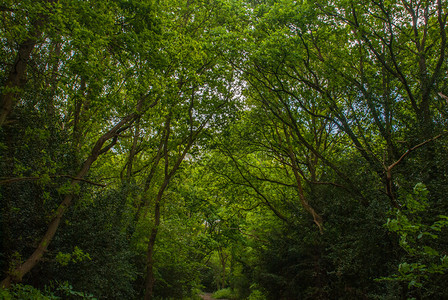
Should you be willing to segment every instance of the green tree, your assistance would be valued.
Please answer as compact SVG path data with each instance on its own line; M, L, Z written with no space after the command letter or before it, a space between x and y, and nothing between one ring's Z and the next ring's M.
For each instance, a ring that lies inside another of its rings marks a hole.
M125 18L136 11L129 11L115 2L78 5L70 0L63 3L57 2L28 3L6 6L5 11L11 22L17 22L14 11L19 11L34 17L41 23L45 16L46 26L37 23L42 41L39 48L33 46L29 51L36 50L32 64L25 55L17 54L20 58L26 60L26 66L20 67L20 78L34 65L46 76L40 79L37 72L30 72L32 80L19 80L23 91L12 93L8 91L2 92L2 125L11 115L13 105L17 113L19 110L15 98L20 97L21 110L26 114L26 109L39 116L45 130L40 133L54 133L58 128L60 133L66 136L71 133L72 148L66 153L73 156L73 160L62 167L69 173L57 174L55 169L47 169L55 165L58 157L36 154L42 162L35 171L27 167L18 174L21 178L14 178L15 170L21 165L14 165L14 161L20 161L21 157L13 156L3 175L6 179L2 184L9 184L25 180L46 180L61 177L72 180L57 191L63 196L50 215L41 217L50 219L47 229L43 234L39 245L24 262L14 267L3 281L1 286L8 286L11 281L19 281L39 262L56 232L63 216L72 203L79 182L92 182L84 179L94 162L102 155L116 145L119 135L128 129L142 112L155 105L154 100L143 93L143 89L137 91L127 87L125 91L121 87L124 82L133 82L123 71L131 61L125 60L120 53L125 53L124 49L113 49L117 35L123 39L130 33L121 29L126 23L116 22L117 18ZM9 143L5 148L14 154L14 148L20 140L21 132L31 131L39 133L38 124L29 124L29 128L12 125L21 129L14 132L11 128L2 128L5 139ZM15 41L22 43L23 36L14 33L14 27L6 27L12 30L13 34L3 40L13 46ZM4 193L3 201L10 202L6 207L11 207L15 204L8 199L12 194ZM6 72L4 76L7 87L11 81ZM52 79L49 86L43 83L47 76ZM67 77L56 75L59 71L64 72ZM41 137L51 142L51 135ZM27 176L32 171L40 176ZM9 212L7 208L3 213L8 216ZM100 25L94 20L102 20ZM2 31L7 36L10 31ZM50 153L46 148L42 153ZM153 28L145 28L153 32ZM46 92L47 88L53 92ZM122 12L116 15L117 10Z

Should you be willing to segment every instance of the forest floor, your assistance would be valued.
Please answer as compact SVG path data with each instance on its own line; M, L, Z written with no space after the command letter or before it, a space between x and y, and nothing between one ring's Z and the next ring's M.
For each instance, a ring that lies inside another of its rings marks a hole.
M218 300L212 297L212 293L203 293L205 294L201 294L200 297L204 300ZM223 300L227 300L225 299L220 299Z
M212 298L212 294L210 293L203 293L205 294L201 294L200 297L204 300L215 300L215 298Z

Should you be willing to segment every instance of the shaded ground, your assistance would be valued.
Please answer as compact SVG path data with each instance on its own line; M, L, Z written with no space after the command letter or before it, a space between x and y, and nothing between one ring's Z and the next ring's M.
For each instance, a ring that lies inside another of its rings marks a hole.
M212 293L204 293L199 296L204 300L217 300L217 299L212 297ZM222 300L228 300L226 299L219 299Z

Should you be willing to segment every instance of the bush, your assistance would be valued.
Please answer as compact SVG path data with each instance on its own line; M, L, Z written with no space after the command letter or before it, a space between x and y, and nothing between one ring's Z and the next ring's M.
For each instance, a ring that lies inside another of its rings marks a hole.
M213 298L220 299L233 299L234 297L234 295L231 289L230 288L226 288L217 291L213 293Z
M59 299L51 294L47 296L43 295L41 291L29 285L16 284L9 289L4 289L0 288L0 299L11 300L16 300L14 299L21 300L48 300Z
M257 290L253 290L247 299L248 300L265 300L266 298L266 297L261 291Z

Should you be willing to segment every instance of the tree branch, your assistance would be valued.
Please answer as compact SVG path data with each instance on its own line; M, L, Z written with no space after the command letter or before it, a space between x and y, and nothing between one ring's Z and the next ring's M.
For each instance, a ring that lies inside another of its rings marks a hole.
M402 162L406 156L407 156L413 151L441 137L444 134L440 134L419 144L409 149L403 154L402 154L400 158L392 164L388 166L384 166L386 175L386 193L390 199L392 203L395 208L400 209L400 205L399 204L396 200L396 198L393 192L393 188L392 169Z
M386 168L386 171L389 172L396 166L411 152L425 145L430 142L431 142L441 137L443 135L441 134L438 135L421 143L409 149L395 162Z
M28 181L39 180L43 178L44 177L35 176L33 177L25 177L5 178L1 178L4 179L0 181L0 186L3 185L10 184L15 182ZM103 187L106 187L106 184L97 183L89 180L69 175L51 175L50 178L57 178L61 177L66 178L70 178L70 179L84 182L88 183L92 185Z
M447 105L448 103L448 96L444 95L443 93L439 92L438 95L447 101Z

